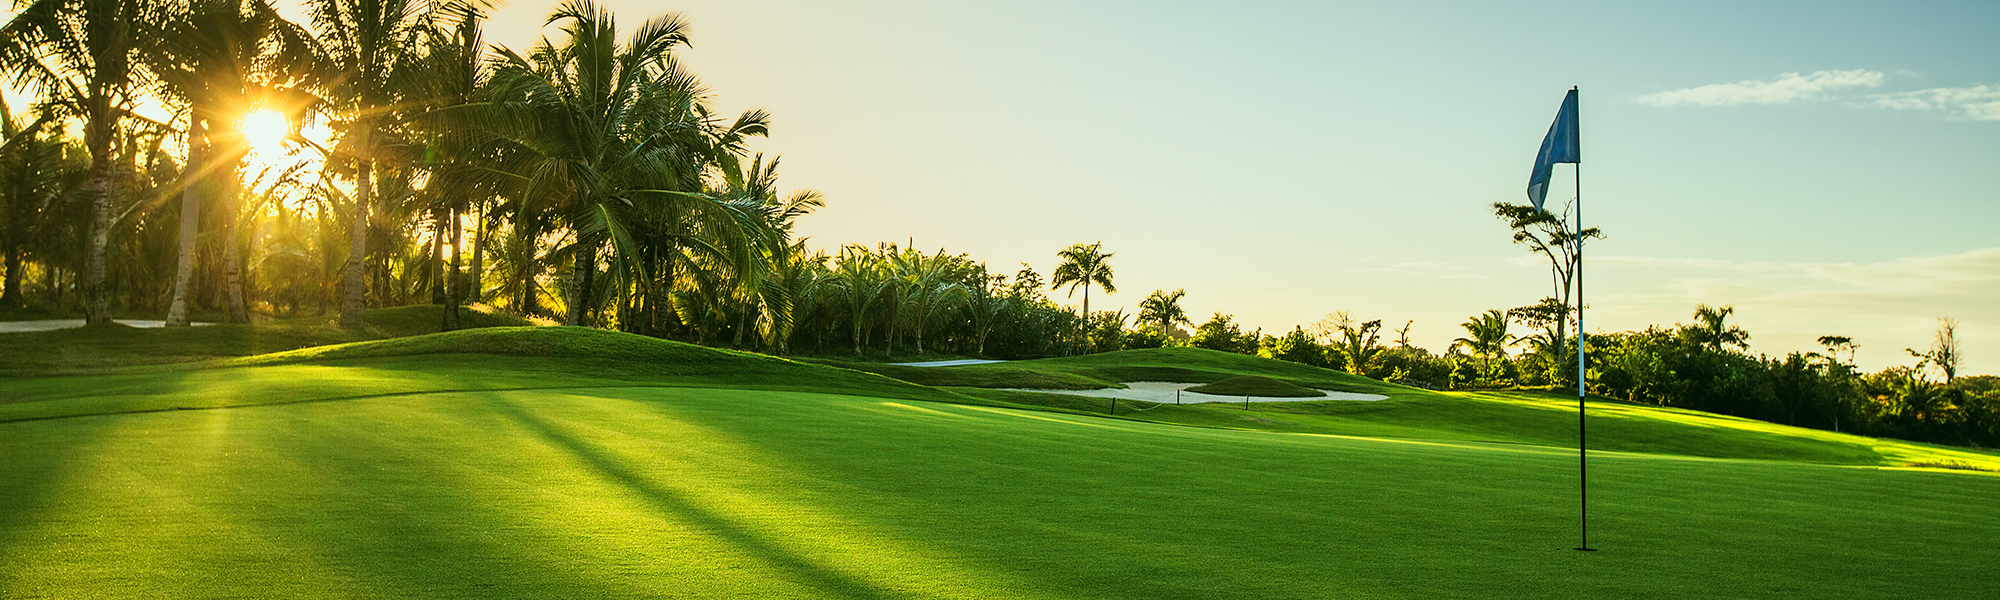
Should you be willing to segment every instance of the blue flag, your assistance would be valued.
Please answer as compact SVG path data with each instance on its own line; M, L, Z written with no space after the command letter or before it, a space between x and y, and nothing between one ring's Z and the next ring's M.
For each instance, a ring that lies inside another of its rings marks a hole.
M1574 88L1567 93L1556 118L1542 144L1532 171L1527 192L1532 203L1538 210L1542 209L1553 165L1557 163L1580 163L1578 123L1578 92Z

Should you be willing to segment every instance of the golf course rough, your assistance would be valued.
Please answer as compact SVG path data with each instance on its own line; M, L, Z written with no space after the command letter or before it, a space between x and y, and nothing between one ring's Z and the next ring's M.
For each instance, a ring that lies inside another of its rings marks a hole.
M1622 452L1593 452L1591 530L1596 553L1575 553L1575 450L1529 443L1456 440L1432 417L1395 425L1431 438L1382 438L1184 426L1015 408L1003 401L826 367L680 345L637 349L645 359L605 357L663 342L550 328L390 340L404 345L340 348L169 371L0 380L0 408L44 404L35 419L0 422L0 597L321 598L1710 598L1999 598L2000 477L1986 474ZM228 403L155 411L148 407L199 401L192 389L228 384ZM1541 411L1536 399L1472 398L1496 410ZM55 406L93 402L89 390L112 390L119 399L68 413ZM1783 432L1687 422L1740 437L1787 435ZM338 391L318 401L296 402L313 382ZM482 346L513 354L469 354Z

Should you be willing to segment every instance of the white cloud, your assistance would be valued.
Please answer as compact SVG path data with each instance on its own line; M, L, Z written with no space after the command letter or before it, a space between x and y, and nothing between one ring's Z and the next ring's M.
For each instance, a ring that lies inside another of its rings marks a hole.
M1729 106L1750 104L1767 105L1819 100L1828 92L1857 87L1876 88L1883 84L1885 77L1883 72L1861 69L1854 70L1818 71L1810 74L1784 73L1771 80L1749 80L1654 93L1637 97L1636 102L1659 106Z
M1872 95L1867 101L1855 103L1855 106L1896 110L1919 110L1940 112L1953 117L1981 120L2000 121L2000 86L1990 85L1982 85L1973 87L1939 88Z

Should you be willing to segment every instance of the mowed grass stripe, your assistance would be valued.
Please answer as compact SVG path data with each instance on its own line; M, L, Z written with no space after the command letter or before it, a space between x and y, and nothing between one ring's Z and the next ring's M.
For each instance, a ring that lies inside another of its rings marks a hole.
M1397 598L1503 597L1991 597L2000 587L1986 571L1999 562L2000 517L1990 503L2000 478L1782 463L1606 454L1592 461L1594 554L1574 553L1574 454L1546 448L1422 443L1193 428L888 399L783 392L685 388L469 392L252 408L0 424L0 596L253 597L1328 597Z

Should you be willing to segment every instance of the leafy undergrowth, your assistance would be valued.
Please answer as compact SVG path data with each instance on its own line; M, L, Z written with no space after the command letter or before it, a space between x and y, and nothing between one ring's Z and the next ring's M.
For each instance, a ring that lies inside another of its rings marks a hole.
M1186 391L1215 395L1306 398L1307 397L1322 397L1326 395L1319 391L1272 378L1259 376L1237 376L1212 383L1191 387Z
M333 344L412 336L441 331L443 309L438 304L374 309L365 312L366 328L356 331L338 328L332 316L301 317L254 324L216 325L181 328L136 328L120 325L0 334L0 376L26 376L86 373L131 366L180 363L263 354ZM461 307L461 328L528 326L528 321L514 315Z

